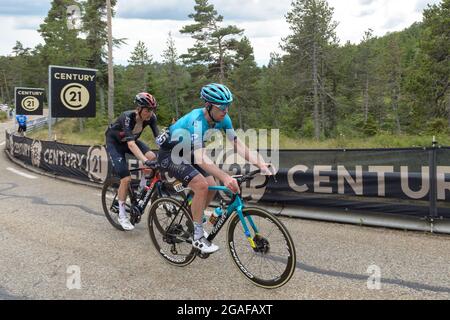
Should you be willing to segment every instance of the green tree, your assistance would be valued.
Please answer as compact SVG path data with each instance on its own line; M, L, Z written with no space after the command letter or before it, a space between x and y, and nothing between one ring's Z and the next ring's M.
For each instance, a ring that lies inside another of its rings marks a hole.
M86 0L83 5L84 9L84 13L82 17L82 30L86 37L86 44L88 49L87 66L98 70L97 75L97 85L100 101L99 106L100 116L102 116L106 113L105 96L108 84L107 61L107 54L106 49L108 38L106 17L107 13L106 2L103 0ZM113 41L118 47L123 43L123 39L114 39ZM111 6L114 8L118 0L111 0Z
M208 4L208 0L195 0L196 5L194 7L195 13L189 15L196 23L185 26L179 31L184 34L191 34L192 38L196 40L194 47L188 49L188 54L181 56L188 65L203 64L208 65L211 75L218 77L219 82L223 83L226 78L226 74L232 62L234 54L236 50L236 41L234 37L241 35L243 30L231 25L224 27L220 27L223 20L223 16L219 15L212 4Z
M421 62L421 71L428 75L429 79L426 83L428 86L423 88L427 95L434 110L433 114L437 117L442 117L447 116L450 128L450 33L450 0L443 0L440 4L429 6L424 12L424 22L423 20L424 30L423 37L421 41L420 47L424 56Z
M237 53L233 70L230 77L230 82L235 100L234 104L238 112L239 127L245 129L251 126L256 126L261 125L261 120L260 118L261 110L258 108L260 104L259 94L257 86L257 82L259 77L259 70L256 64L254 56L253 49L249 40L247 37L243 37L237 45Z
M182 73L181 68L179 65L179 57L175 46L175 42L172 36L171 32L169 32L168 37L166 44L167 44L166 48L163 53L163 61L165 65L165 76L166 82L164 86L165 90L165 95L169 102L171 108L175 108L175 113L177 120L180 116L180 96L179 92L181 88L182 78Z
M294 79L298 87L303 87L309 83L311 88L306 93L313 110L314 132L315 139L320 139L321 130L320 122L320 110L321 96L329 95L324 85L325 74L321 73L321 66L326 63L329 48L337 42L335 31L337 23L333 21L333 8L329 7L327 1L323 0L293 0L291 9L285 18L289 24L292 34L283 40L282 48L288 53L286 60L294 74Z
M80 66L87 66L88 56L88 51L85 40L81 39L79 36L80 31L75 28L69 28L67 8L71 5L78 4L72 0L53 0L52 4L47 16L44 20L44 23L40 25L38 31L41 35L44 41L44 45L41 52L43 56L44 61L47 66L51 64L55 65Z
M148 53L148 49L142 41L138 41L138 42L132 53L130 58L128 61L137 78L138 81L141 80L141 84L139 87L141 91L148 91L149 87L149 82L148 74L150 70L152 59L151 55Z

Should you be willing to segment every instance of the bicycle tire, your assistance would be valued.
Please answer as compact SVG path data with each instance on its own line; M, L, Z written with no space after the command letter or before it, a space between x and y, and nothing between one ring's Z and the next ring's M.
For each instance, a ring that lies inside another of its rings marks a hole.
M106 180L103 185L101 197L102 205L104 213L107 219L113 227L121 231L125 231L118 221L118 213L112 212L111 209L112 205L113 204L109 205L107 198L112 196L107 194L111 188L111 193L113 198L112 201L117 201L117 193L120 183L120 179L116 177L111 177Z
M270 213L264 210L257 208L244 208L243 213L244 217L248 223L248 216L252 217L262 236L258 240L265 249L259 249L262 251L267 250L267 252L256 252L250 245L243 232L243 229L238 215L235 212L228 225L227 236L227 243L230 255L235 265L244 277L255 285L268 289L273 289L281 287L287 283L293 275L296 267L296 253L294 244L288 231L281 221ZM248 265L256 256L262 260L267 259L264 270L261 265L259 270L267 272L272 269L278 270L273 266L278 266L277 263L281 262L280 266L285 263L284 269L279 272L279 274L271 279L256 276L254 271L258 268L252 265ZM279 230L280 238L280 243L277 247L273 247L272 235L275 229ZM282 250L286 249L286 257L282 258L274 256L274 249ZM238 248L236 247L237 235L242 235L245 245ZM266 222L271 224L273 230L269 233L262 229ZM248 262L243 262L243 257L247 255L252 256ZM251 229L254 241L257 238ZM272 236L272 238L267 239L263 236ZM247 224L251 230L250 224Z
M162 197L153 202L148 211L148 228L150 237L155 248L161 258L167 262L178 267L183 267L189 265L196 258L196 249L193 248L192 244L188 241L192 239L194 227L192 219L188 210L178 201L169 197ZM176 215L171 218L166 216L164 209L169 205L175 207L177 211L182 210ZM184 252L179 255L177 250L181 250L181 246ZM168 232L171 224L171 230L176 230ZM164 219L161 218L157 215L162 215ZM157 211L162 208L161 212Z

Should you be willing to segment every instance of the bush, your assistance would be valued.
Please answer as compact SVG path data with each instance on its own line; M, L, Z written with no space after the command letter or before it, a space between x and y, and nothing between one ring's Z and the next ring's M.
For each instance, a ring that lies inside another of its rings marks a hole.
M440 118L436 118L427 122L426 127L426 133L430 134L431 135L444 134L448 134L449 132L449 124L447 119Z
M2 122L6 121L8 117L7 118L7 113L2 111L0 111L0 122Z

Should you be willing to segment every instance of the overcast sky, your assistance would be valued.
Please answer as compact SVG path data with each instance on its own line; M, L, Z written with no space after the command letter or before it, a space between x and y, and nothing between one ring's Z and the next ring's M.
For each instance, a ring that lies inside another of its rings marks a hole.
M116 16L113 20L113 35L117 38L126 38L127 44L114 51L114 61L118 64L126 64L135 45L140 40L146 44L154 60L161 61L161 55L166 46L167 35L171 31L179 54L185 53L193 43L191 37L178 33L182 26L193 22L187 16L193 12L194 0L118 0ZM393 31L399 31L422 19L422 11L429 4L437 4L441 0L328 0L329 5L334 8L334 20L338 22L337 34L342 44L348 41L358 43L367 29L373 29L375 35L380 36ZM271 52L281 52L279 45L281 39L291 33L284 17L291 7L291 0L209 0L220 14L224 16L224 25L233 24L245 30L244 34L249 38L254 48L256 59L259 65L267 64ZM0 55L10 54L16 40L20 41L27 47L33 47L42 41L37 30L47 14L50 7L51 0L0 0L0 18L2 23L0 41Z

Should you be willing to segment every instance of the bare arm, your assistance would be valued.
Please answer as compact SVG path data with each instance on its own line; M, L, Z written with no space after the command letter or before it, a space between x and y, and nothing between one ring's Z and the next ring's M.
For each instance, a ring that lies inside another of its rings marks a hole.
M208 173L222 181L226 180L229 176L228 174L227 174L215 165L211 159L207 156L204 148L202 148L194 150L194 156L196 165L197 164L204 170Z
M236 137L234 141L234 144L236 148L238 154L242 156L245 160L255 165L259 168L261 168L261 166L267 166L264 159L262 157L257 151L253 151L249 150L247 146L237 137Z
M135 156L137 159L143 162L147 161L148 160L136 144L135 141L128 141L127 143L130 150Z
M204 148L200 148L195 150L194 151L194 157L197 164L205 171L218 179L223 182L224 186L225 186L234 192L239 192L239 186L236 179L233 178L229 175L216 166L211 159L207 156Z

